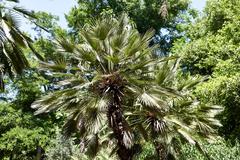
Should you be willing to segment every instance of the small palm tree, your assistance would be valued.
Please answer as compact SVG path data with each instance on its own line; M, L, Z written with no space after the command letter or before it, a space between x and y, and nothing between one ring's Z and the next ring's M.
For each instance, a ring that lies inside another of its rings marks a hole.
M136 29L131 25L127 16L123 15L118 20L113 18L103 18L95 21L83 28L80 33L83 41L79 44L75 44L62 37L57 40L60 47L59 52L63 52L66 58L78 60L76 67L72 63L68 65L61 60L56 63L43 63L43 67L48 71L52 71L54 75L62 76L65 80L59 82L61 89L43 97L32 104L32 108L38 109L35 114L47 112L61 108L65 109L69 113L69 117L64 127L65 134L69 136L73 132L77 131L78 136L80 136L86 149L86 153L90 155L96 155L99 150L105 146L112 148L121 160L131 160L136 152L140 150L140 146L145 140L149 140L155 144L157 152L161 159L166 159L169 154L177 153L177 145L184 139L200 148L199 137L205 137L210 138L214 131L212 126L220 124L214 117L222 108L215 106L208 106L197 102L189 93L189 89L200 81L199 79L185 83L178 82L176 72L179 60L175 57L155 58L157 53L155 53L156 46L149 47L149 42L154 34L153 31L149 31L144 35L140 35Z
M34 50L32 46L31 45L31 39L24 34L19 30L19 24L18 20L19 16L22 16L28 18L35 18L35 17L32 12L30 12L22 8L16 6L10 7L12 5L7 5L6 2L10 1L8 2L18 3L18 1L16 0L5 0L5 3L0 4L0 87L3 91L4 87L3 80L3 76L7 73L10 77L11 78L13 77L14 73L19 74L21 74L23 70L29 66L28 62L26 58L23 53L22 48L29 47L39 56Z

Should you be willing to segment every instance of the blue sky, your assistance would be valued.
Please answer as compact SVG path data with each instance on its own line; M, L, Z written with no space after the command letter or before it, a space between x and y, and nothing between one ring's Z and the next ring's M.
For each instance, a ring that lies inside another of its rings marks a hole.
M206 3L206 0L192 0L192 7L199 10L200 11L202 11Z
M43 11L51 13L55 15L59 16L60 21L60 25L65 28L67 27L67 24L65 19L64 14L68 13L71 8L76 4L76 0L20 0L20 5L29 10L39 11Z
M39 11L43 11L51 13L55 15L59 16L59 24L64 28L68 27L67 26L67 23L65 19L64 14L68 13L71 8L76 4L76 0L20 0L20 5L29 10ZM207 0L192 0L192 7L197 9L200 11L204 8L206 1ZM27 22L23 22L22 26L21 28L25 31L29 31L30 29L29 25L25 24Z

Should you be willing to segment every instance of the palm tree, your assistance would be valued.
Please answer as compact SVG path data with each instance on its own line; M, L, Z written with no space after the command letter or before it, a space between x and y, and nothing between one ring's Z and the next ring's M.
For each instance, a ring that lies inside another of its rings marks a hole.
M118 20L114 18L103 18L95 21L83 28L80 33L83 41L79 44L75 44L63 37L57 39L57 43L60 47L58 51L63 53L66 59L74 59L78 62L76 66L71 63L67 64L62 60L58 60L57 63L43 63L43 68L57 76L62 76L64 80L57 83L62 88L55 92L49 94L36 101L32 104L32 108L37 109L36 114L47 112L61 108L65 109L69 114L68 119L64 126L65 135L70 136L75 130L85 146L87 155L96 155L99 150L105 146L113 148L121 160L131 160L136 152L138 152L142 143L146 140L152 141L155 145L160 158L166 159L167 155L175 153L178 141L186 140L201 149L198 139L202 137L210 138L214 132L213 126L220 123L213 118L222 108L215 106L210 106L199 103L190 94L189 89L202 80L186 80L185 83L178 81L176 73L179 60L172 56L164 58L155 58L157 45L149 47L149 42L155 32L149 31L143 35L140 35L130 22L127 16L123 15Z
M31 44L31 39L24 34L19 30L19 23L18 19L20 15L21 16L27 18L35 18L34 14L20 7L15 6L11 7L10 6L12 5L7 5L6 3L7 1L15 3L19 3L18 2L17 0L6 0L4 4L0 4L0 87L2 90L4 89L3 76L7 73L10 78L12 78L15 73L17 74L21 74L23 70L29 66L28 62L22 51L23 48L28 47L39 57L41 57L34 50Z

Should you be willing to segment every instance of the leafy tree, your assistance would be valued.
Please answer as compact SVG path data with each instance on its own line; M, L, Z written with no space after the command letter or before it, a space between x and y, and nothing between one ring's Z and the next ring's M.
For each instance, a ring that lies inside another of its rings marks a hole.
M54 34L53 32L56 27L58 27L57 22L59 19L59 17L46 12L44 12L38 11L40 12L36 12L35 15L37 17L36 21L33 22L38 25L35 25L33 29L37 32L38 37L43 37L45 32L50 34L50 36Z
M7 104L1 102L0 108L1 112L0 117L0 126L1 132L0 141L1 141L0 148L0 159L6 158L23 160L26 159L33 159L36 157L38 148L42 150L40 152L42 155L44 150L40 147L45 147L50 139L50 134L52 131L50 130L52 123L47 122L46 119L40 119L33 116L31 112L27 112L20 109L14 104Z
M239 37L240 32L238 23L240 18L240 1L212 0L207 2L207 5L204 11L203 17L196 20L196 22L189 26L185 39L179 40L179 42L175 44L173 51L178 54L184 57L183 58L182 64L184 71L188 71L193 75L199 74L202 75L208 75L211 77L209 81L199 86L195 92L203 101L207 102L211 101L212 103L221 105L225 107L225 111L221 114L221 119L223 126L220 131L226 138L230 138L234 141L235 138L239 138L240 119L239 112L240 111L239 98L240 94L239 89L239 73L240 63L239 54L240 56L239 47L240 44Z
M46 148L49 144L50 140L55 133L55 128L62 123L63 116L56 116L55 114L45 115L37 117L33 115L33 111L30 107L31 103L42 94L41 92L41 88L47 81L33 71L32 72L28 70L25 74L22 74L23 77L17 77L11 87L11 91L18 93L12 97L8 103L0 101L0 142L1 140L0 149L0 159L8 158L13 159L19 160L40 159L44 154ZM57 125L54 125L56 121Z
M55 60L61 56L58 50L57 51L54 45L56 44L56 37L64 37L68 36L68 31L64 29L61 28L57 23L57 22L59 19L60 18L56 16L48 13L46 12L35 12L35 16L38 18L33 22L36 24L33 29L38 33L36 34L34 38L35 40L33 44L34 49L35 47L36 52L40 54L43 58L42 57L41 61L46 61L46 62L50 61ZM35 60L36 64L33 66L36 68L38 67L39 61L40 60ZM32 63L34 61L34 57L30 56L29 56Z
M144 140L148 140L154 144L159 157L165 159L170 155L175 157L178 150L178 144L184 140L196 146L204 153L199 142L199 137L209 138L214 135L214 126L221 124L214 118L217 113L221 111L221 107L207 105L199 102L189 93L189 89L201 81L198 77L195 80L187 79L183 81L177 81L176 76L176 72L179 61L174 57L169 57L162 59L156 58L152 55L157 46L148 47L154 33L149 31L142 35L129 23L129 18L124 15L118 20L107 17L97 20L90 25L87 24L80 32L83 42L79 44L72 43L67 39L60 38L58 45L64 56L69 64L62 65L62 63L45 63L44 68L53 75L62 75L64 80L58 83L61 89L53 93L49 94L34 102L32 108L38 109L35 114L38 114L62 108L69 112L68 119L64 127L65 136L70 136L72 132L78 131L77 136L82 140L86 147L86 153L90 156L95 156L100 149L107 145L112 144L113 152L116 151L119 158L125 160L132 159L135 154L141 150L141 144ZM75 58L75 64L70 60Z
M239 73L235 75L237 76L225 77L227 76L221 76L215 77L210 80L206 83L203 84L196 89L196 95L202 99L204 101L211 101L214 103L224 105L225 109L220 116L221 122L222 120L223 127L219 129L220 133L227 139L231 139L234 144L236 138L240 139L239 134L239 125L240 119L239 115L240 109L240 102L239 104L240 93L239 86L240 88L239 78L240 74Z
M185 42L184 40L180 40L173 50L180 54L184 56L183 63L184 67L193 74L199 74L203 75L212 74L217 64L220 64L226 60L232 60L232 63L236 64L236 68L239 64L239 51L238 47L239 41L238 37L239 31L236 22L239 21L239 1L231 1L231 2L224 0L217 1L213 0L214 1L208 1L202 18L196 20L196 22L189 26L186 35Z

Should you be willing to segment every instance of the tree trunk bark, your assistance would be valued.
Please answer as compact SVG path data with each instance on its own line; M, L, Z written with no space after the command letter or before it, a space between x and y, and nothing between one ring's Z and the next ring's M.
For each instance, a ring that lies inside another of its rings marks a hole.
M126 132L130 133L129 130L128 125L126 121L123 116L123 114L121 108L120 101L118 97L119 96L114 96L113 100L110 103L108 109L108 117L109 125L113 131L114 135L117 140L118 149L117 152L118 155L121 160L132 160L134 153L132 148L133 148L132 146L126 147L126 143L124 141L124 132Z
M167 156L167 152L164 144L160 143L155 142L157 143L155 143L155 148L157 155L159 159L160 160L167 160L168 159Z
M120 159L123 160L132 160L133 156L133 152L132 149L128 149L123 145L118 144L118 148L119 147L117 151L117 153Z

